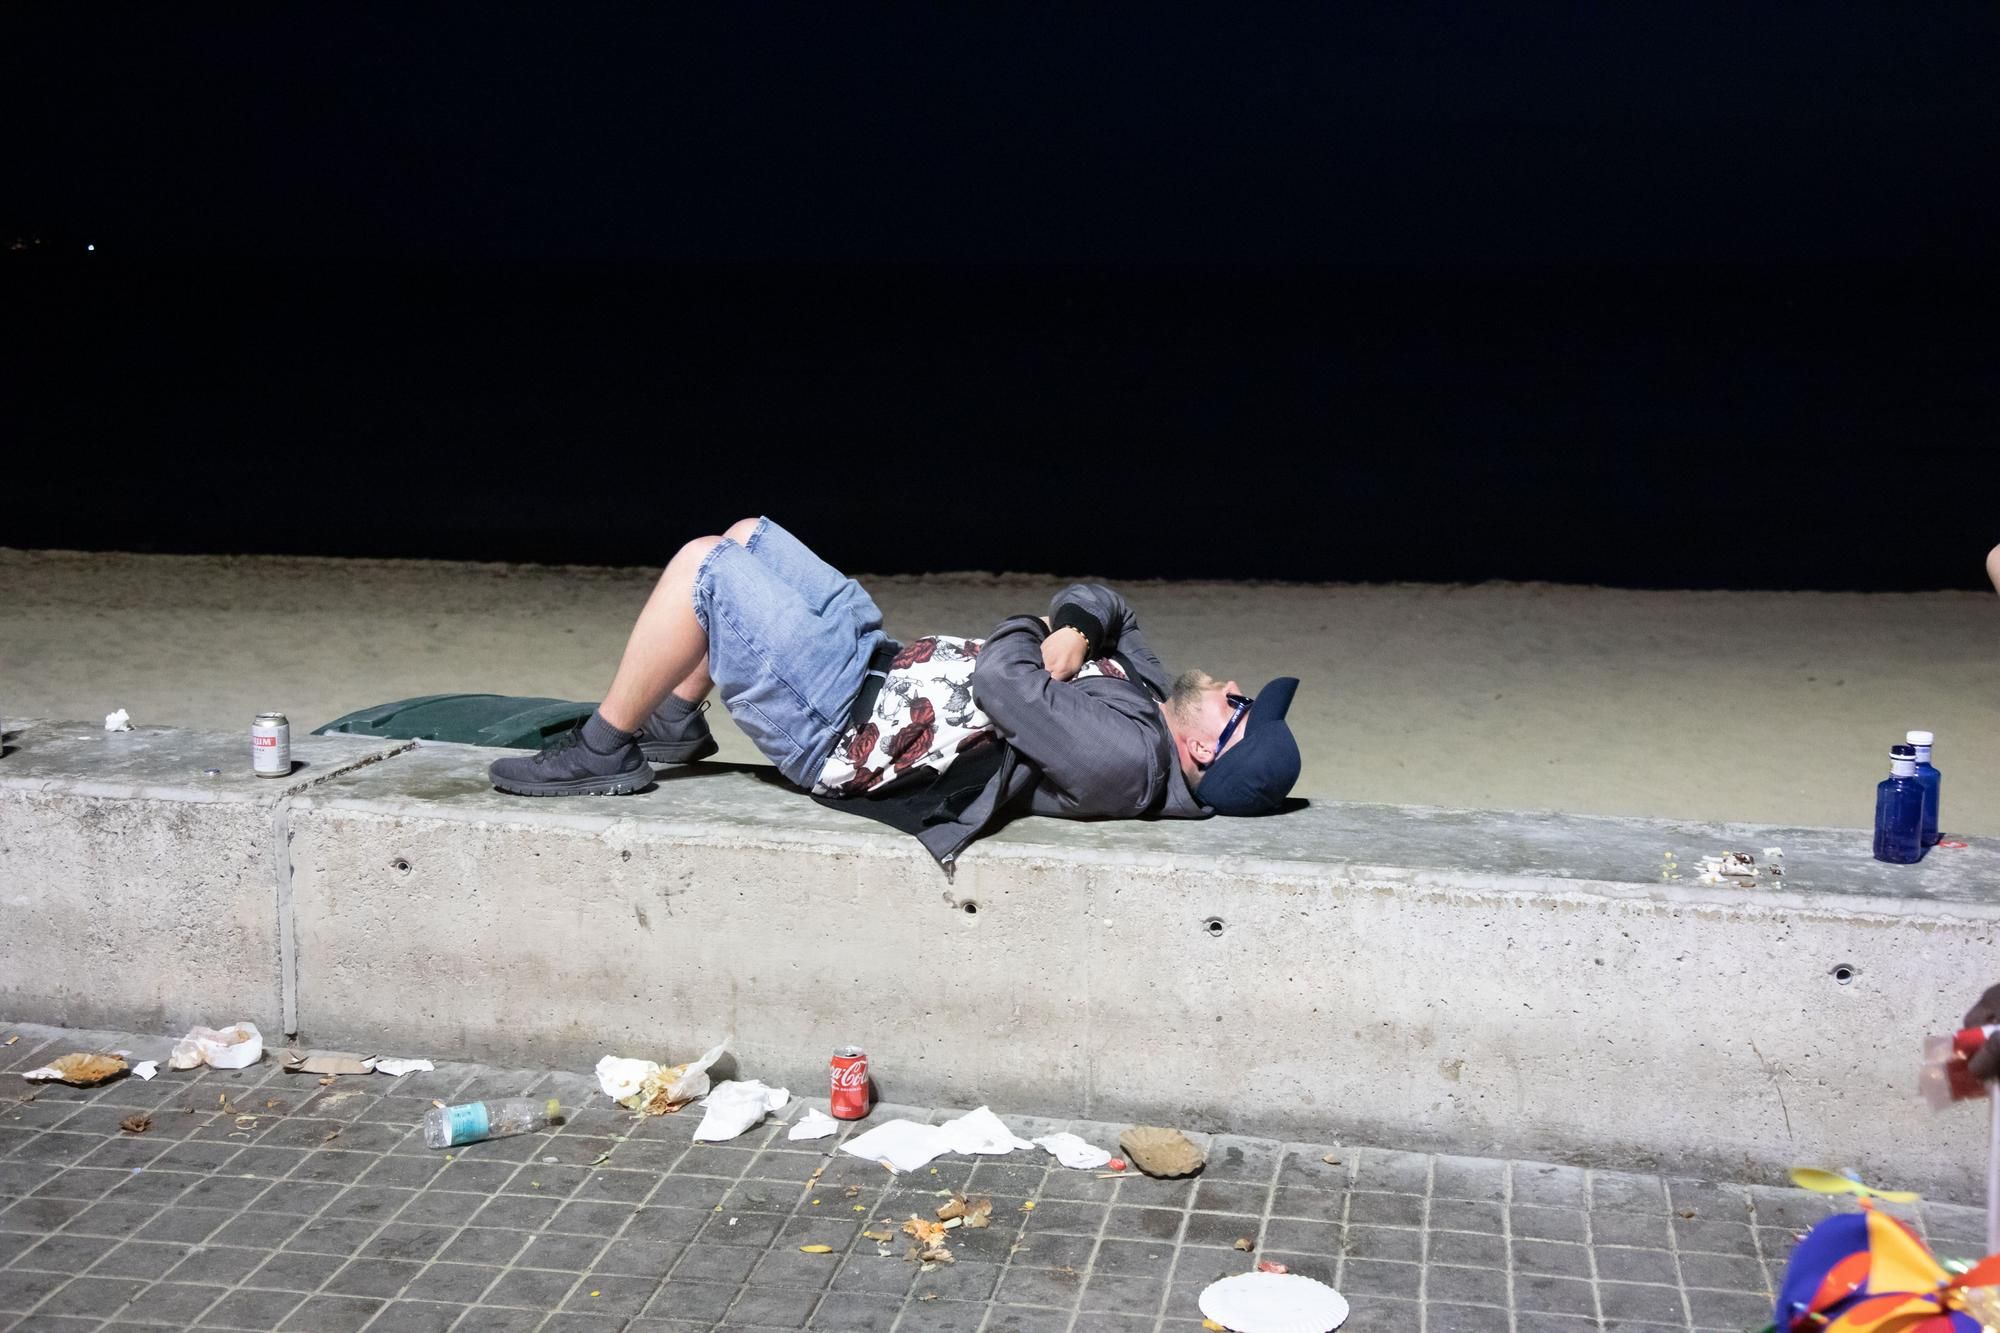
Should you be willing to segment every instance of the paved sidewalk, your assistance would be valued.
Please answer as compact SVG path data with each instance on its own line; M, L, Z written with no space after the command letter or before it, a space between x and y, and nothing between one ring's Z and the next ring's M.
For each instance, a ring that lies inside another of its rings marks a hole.
M1335 1285L1352 1300L1354 1333L1579 1333L1583 1330L1738 1330L1762 1326L1792 1238L1830 1205L1806 1193L1549 1165L1220 1136L1198 1180L1100 1179L1037 1154L945 1160L904 1177L833 1151L838 1139L791 1144L775 1122L727 1145L689 1145L699 1111L638 1120L605 1100L587 1075L452 1065L399 1080L285 1075L272 1058L247 1072L164 1073L89 1090L24 1083L17 1074L69 1050L100 1048L163 1056L166 1040L0 1025L0 1100L0 1329L177 1329L691 1333L712 1328L1017 1333L1196 1330L1202 1286L1268 1257ZM415 1126L432 1102L524 1094L559 1097L571 1114L560 1130L440 1152L426 1149ZM993 1226L950 1234L959 1261L924 1272L861 1232L934 1210L952 1188L993 1197ZM1944 1253L1976 1254L1984 1219L1977 1209L1927 1204L1909 1213ZM1065 1126L1107 1147L1122 1126L1006 1117L1024 1138ZM946 1119L952 1111L882 1105L871 1118ZM120 1128L135 1113L152 1118L143 1134Z

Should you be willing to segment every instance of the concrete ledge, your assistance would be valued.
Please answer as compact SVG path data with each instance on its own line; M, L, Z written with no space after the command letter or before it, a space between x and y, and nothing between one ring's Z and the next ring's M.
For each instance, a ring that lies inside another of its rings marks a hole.
M288 797L409 746L406 742L344 737L295 739L293 777L260 779L251 772L247 734L230 736L145 727L115 734L83 723L33 723L6 734L0 765L0 1010L66 1025L184 1031L187 1025L251 1018L269 1033L284 1027L279 960L290 943L280 925L278 887L289 879L283 818Z
M1204 1128L1767 1178L1796 1161L1835 1163L1953 1200L1974 1197L1977 1125L1925 1111L1913 1091L1919 1037L1947 1026L1994 967L2000 860L1990 849L1940 850L1914 869L1873 863L1864 833L1325 803L1278 820L1086 825L1027 819L969 851L949 884L913 841L793 795L755 768L673 770L640 798L523 802L485 787L490 750L424 745L277 797L290 865L262 862L268 918L286 921L296 949L276 980L310 1041L434 1049L584 1070L603 1052L685 1055L730 1032L743 1070L802 1089L817 1087L831 1046L853 1040L871 1049L885 1097L906 1103L1011 1105L1052 1115L1155 1119ZM91 835L51 810L17 837L22 805L1 785L10 905L24 868L109 910L154 888L146 858L112 871L80 852ZM1660 880L1662 855L1784 847L1785 887L1753 890ZM31 1019L44 991L14 984L16 957L70 957L62 920L38 917L9 963L5 1005ZM249 857L257 833L250 822L183 836L208 859ZM153 1025L160 1002L119 992L90 1021ZM189 817L136 785L122 817L149 828ZM244 931L243 949L271 957L269 940Z

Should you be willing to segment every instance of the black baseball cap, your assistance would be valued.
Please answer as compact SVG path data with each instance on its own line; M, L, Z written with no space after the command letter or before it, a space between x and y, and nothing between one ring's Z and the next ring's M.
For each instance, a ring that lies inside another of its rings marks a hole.
M1265 815L1281 809L1302 768L1298 745L1285 720L1294 695L1300 683L1297 678L1277 678L1258 691L1245 718L1243 737L1210 766L1194 791L1198 800L1219 814L1240 816Z

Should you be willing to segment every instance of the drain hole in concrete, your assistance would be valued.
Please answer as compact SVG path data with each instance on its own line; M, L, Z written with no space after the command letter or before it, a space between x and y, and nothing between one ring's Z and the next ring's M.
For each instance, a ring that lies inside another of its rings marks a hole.
M959 910L964 914L968 916L976 916L979 910L978 905L975 900L965 900L960 905Z
M411 864L406 858L398 857L392 860L390 864L392 868L399 873L407 873L412 869Z
M1203 924L1203 930L1211 936L1218 937L1224 933L1225 926L1223 921L1219 918L1212 917L1205 920Z
M1833 967L1831 974L1838 984L1845 985L1850 983L1858 974L1859 969L1852 964L1844 963Z

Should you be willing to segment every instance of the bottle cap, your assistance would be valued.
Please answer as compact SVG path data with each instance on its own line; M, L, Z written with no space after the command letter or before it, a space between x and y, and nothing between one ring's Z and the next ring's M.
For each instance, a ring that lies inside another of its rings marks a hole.
M1913 745L1924 746L1934 745L1934 733L1927 730L1911 730L1906 733L1906 741Z
M1891 759L1915 759L1915 746L1908 744L1896 744L1891 746L1890 755Z

